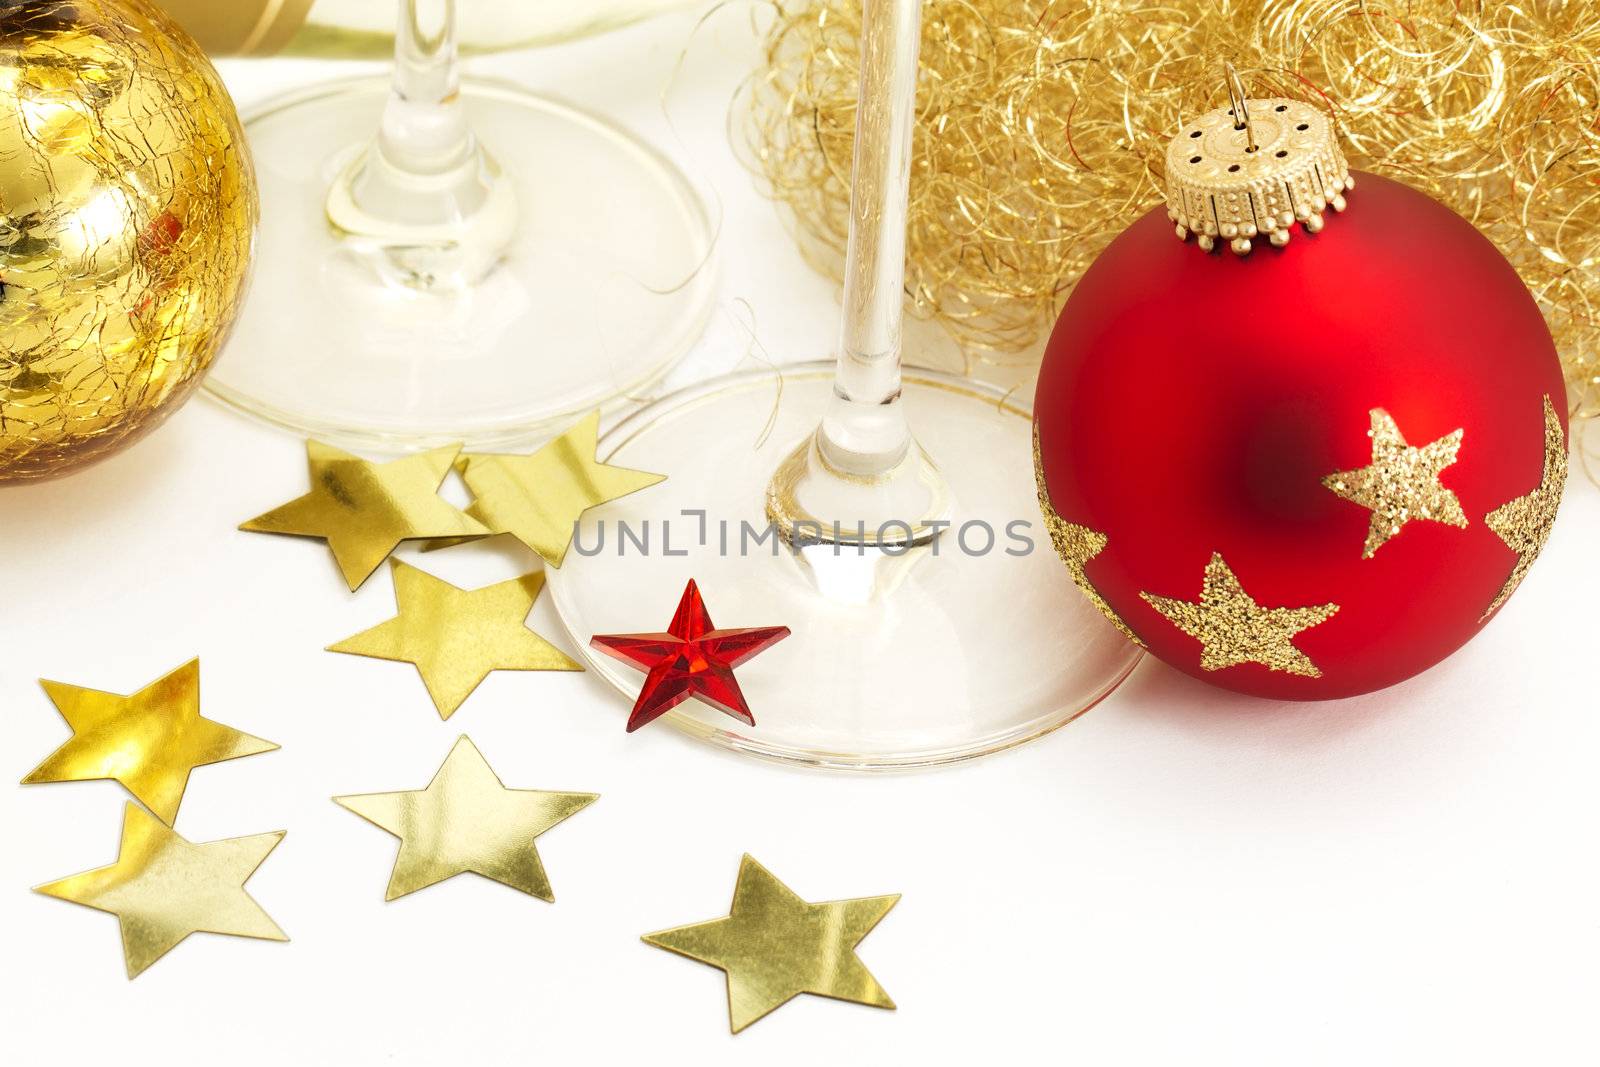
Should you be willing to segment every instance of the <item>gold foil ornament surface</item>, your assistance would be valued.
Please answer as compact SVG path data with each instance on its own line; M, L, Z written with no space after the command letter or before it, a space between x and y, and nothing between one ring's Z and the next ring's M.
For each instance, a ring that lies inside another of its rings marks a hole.
M173 825L192 768L278 749L276 744L202 717L199 713L199 662L196 658L127 697L45 679L41 683L74 735L23 779L23 784L115 779L165 823Z
M335 802L401 839L386 895L390 901L464 873L475 873L548 902L555 899L534 839L598 799L596 794L506 788L470 739L462 734L426 789L334 797Z
M742 859L729 916L643 935L647 943L726 971L731 1031L735 1034L800 994L808 993L892 1010L896 1005L854 952L857 945L899 901L899 894L815 903L804 901L747 853Z
M201 843L190 842L131 802L125 808L120 851L115 863L36 887L36 892L114 914L119 918L128 977L132 979L194 932L204 932L285 942L287 937L243 886L285 835L283 831Z
M535 572L475 590L465 590L397 560L390 561L399 612L394 618L328 647L331 651L412 663L418 671L442 719L448 719L490 672L498 670L543 671L580 671L584 668L526 625L526 619L545 582L543 572Z
M153 428L188 397L223 344L244 294L257 214L255 179L234 107L215 71L189 36L144 0L97 0L75 3L34 0L0 5L0 483L57 476L103 457Z

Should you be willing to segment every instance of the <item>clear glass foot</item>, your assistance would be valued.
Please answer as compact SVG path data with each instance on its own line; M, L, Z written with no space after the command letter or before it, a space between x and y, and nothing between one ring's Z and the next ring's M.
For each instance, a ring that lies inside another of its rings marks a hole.
M664 719L698 738L755 755L814 766L863 769L919 767L968 759L1018 744L1061 726L1101 700L1125 678L1141 656L1078 592L1051 548L1035 503L1030 412L978 382L912 369L903 370L904 406L914 434L943 476L951 525L929 546L860 550L831 535L794 557L765 532L770 473L813 432L832 395L834 362L784 367L782 392L772 371L725 377L676 393L635 413L600 440L602 459L668 474L665 482L588 514L562 568L548 571L554 603L590 666L628 698L616 703L619 728L643 675L587 648L591 635L658 629L667 622L689 578L697 580L717 626L788 625L794 635L738 669L757 724L752 728L691 700ZM634 543L648 522L649 553ZM622 542L618 523L627 523L636 538Z
M486 194L462 231L417 226L412 245L353 214L355 204L337 199L342 179L372 146L392 91L390 78L373 78L321 86L277 98L246 118L261 189L262 217L252 290L231 343L207 380L210 391L230 404L303 434L358 447L395 450L462 440L478 448L504 446L551 433L583 412L635 398L686 352L706 324L714 291L709 220L685 177L672 163L622 129L566 104L495 83L467 83L459 95L468 125L487 155ZM330 224L330 207L345 229Z

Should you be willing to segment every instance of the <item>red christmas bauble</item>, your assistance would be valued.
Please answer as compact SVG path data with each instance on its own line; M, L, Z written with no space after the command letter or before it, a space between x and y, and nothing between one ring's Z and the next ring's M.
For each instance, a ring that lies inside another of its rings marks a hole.
M1167 212L1158 208L1116 238L1077 284L1050 338L1039 378L1035 409L1041 499L1055 544L1087 595L1161 660L1214 684L1271 698L1339 698L1392 685L1442 660L1477 633L1519 582L1546 539L1567 473L1563 374L1545 321L1514 269L1482 234L1438 202L1395 181L1359 174L1345 211L1279 249L1262 240L1243 257L1176 239Z

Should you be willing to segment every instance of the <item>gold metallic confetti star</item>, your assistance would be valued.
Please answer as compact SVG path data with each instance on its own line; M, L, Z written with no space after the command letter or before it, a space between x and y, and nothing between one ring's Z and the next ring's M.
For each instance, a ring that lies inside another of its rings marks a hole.
M1088 578L1085 570L1087 563L1102 552L1108 543L1107 536L1088 527L1066 521L1056 510L1049 496L1045 481L1040 451L1038 427L1036 423L1033 431L1034 463L1038 501L1054 549L1065 565L1074 583L1089 600L1122 634L1142 648L1147 647L1104 598Z
M496 533L509 533L540 555L548 564L559 567L570 544L577 520L589 509L660 482L666 476L596 462L599 415L598 410L530 455L469 454L456 465L476 499L466 512Z
M1201 668L1210 672L1244 663L1258 663L1272 670L1313 678L1320 677L1322 672L1291 640L1296 634L1324 622L1339 610L1336 604L1294 608L1264 608L1249 596L1219 553L1215 553L1205 569L1200 603L1193 603L1140 592L1141 597L1175 625L1202 643Z
M1372 462L1365 468L1328 474L1321 481L1334 493L1371 510L1369 529L1361 558L1371 559L1378 549L1413 519L1436 521L1463 528L1469 524L1456 495L1439 483L1440 472L1454 463L1463 438L1462 428L1421 447L1409 447L1390 414L1378 407L1370 410L1372 449Z
M726 973L731 1029L735 1034L800 994L807 993L889 1009L896 1006L854 952L856 946L898 902L899 894L816 903L804 901L748 854L742 859L729 916L645 935L644 942L721 969Z
M1544 433L1543 467L1539 486L1527 494L1512 500L1489 513L1484 522L1519 557L1515 566L1480 621L1494 613L1517 588L1549 538L1564 489L1568 470L1567 447L1560 418L1547 394L1543 399Z
M437 491L462 446L453 445L383 463L369 462L317 441L307 441L312 491L241 525L239 529L325 539L350 590L356 589L403 540L426 538L468 540L489 535L489 530L438 496Z
M392 900L463 873L475 873L549 902L555 899L533 839L597 800L597 794L507 789L468 737L462 734L429 785L423 790L334 797L335 802L401 839L385 900Z
M192 933L203 932L287 942L286 935L242 887L286 834L282 831L201 843L191 843L131 802L125 809L120 851L116 863L36 887L36 892L117 915L119 919L128 977L134 978Z
M73 731L73 736L30 773L22 784L115 779L169 826L175 820L192 768L274 750L278 745L199 716L199 662L196 658L135 693L125 696L42 679L41 685Z
M399 613L396 617L328 647L331 651L414 663L442 719L448 719L490 672L497 670L536 670L581 671L583 667L526 626L526 619L545 581L541 571L478 589L464 590L395 559L391 564Z

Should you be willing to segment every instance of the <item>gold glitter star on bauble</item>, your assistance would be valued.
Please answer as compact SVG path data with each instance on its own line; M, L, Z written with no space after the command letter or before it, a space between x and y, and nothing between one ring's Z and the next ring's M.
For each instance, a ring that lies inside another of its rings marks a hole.
M1366 468L1332 473L1322 479L1323 484L1340 497L1354 502L1372 511L1361 558L1369 559L1411 520L1428 520L1465 528L1469 523L1455 494L1438 482L1441 471L1455 463L1464 434L1461 428L1422 447L1409 447L1393 418L1381 407L1370 410L1372 449L1372 461Z
M899 901L899 894L816 903L804 901L749 855L743 856L729 916L643 935L644 942L724 970L726 975L731 1031L737 1033L800 994L807 993L891 1010L896 1006L856 954L855 947Z
M1485 523L1518 557L1515 566L1480 620L1487 619L1506 601L1521 583L1550 536L1567 478L1568 458L1566 442L1560 418L1550 397L1543 397L1543 460L1540 484L1534 490L1495 509L1486 516Z
M42 679L44 690L73 731L73 736L25 777L22 784L115 779L168 825L174 823L190 773L196 767L275 750L278 745L200 716L199 711L199 659L187 663L133 694L125 696Z
M328 647L330 651L412 663L416 667L442 719L448 719L492 671L582 671L583 667L528 627L525 622L545 582L540 571L474 590L465 590L397 560L390 561L398 610L396 617Z
M1108 542L1107 535L1084 526L1066 521L1056 510L1049 496L1045 481L1040 452L1038 427L1036 423L1033 432L1034 464L1038 502L1054 549L1065 565L1072 579L1079 589L1102 614L1126 637L1141 647L1146 647L1142 639L1137 636L1087 577L1085 565L1104 550Z
M131 803L126 805L119 856L113 864L38 886L36 892L116 915L120 923L128 978L133 979L192 933L203 932L284 942L288 938L243 886L285 835L282 831L200 843L186 840L143 809Z
M1327 620L1339 610L1336 604L1292 608L1260 606L1245 590L1220 553L1214 553L1205 569L1200 602L1194 603L1141 592L1141 597L1171 622L1202 643L1201 668L1209 672L1245 663L1256 663L1274 670L1311 678L1321 677L1321 670L1291 641L1295 635Z
M438 496L437 492L462 446L455 444L384 463L370 462L317 441L306 442L312 491L241 525L242 530L325 539L350 590L358 588L403 540L446 538L469 540L490 535L488 529Z
M341 796L335 802L401 839L385 899L392 900L464 873L474 873L548 902L555 900L534 839L598 799L596 794L506 788L468 736L460 737L429 785L421 790Z
M595 458L600 414L596 411L530 455L468 454L456 466L476 499L466 512L497 533L509 533L537 553L551 566L560 566L569 547L577 520L589 509L663 481L666 476L598 462ZM456 540L429 546L437 549Z

